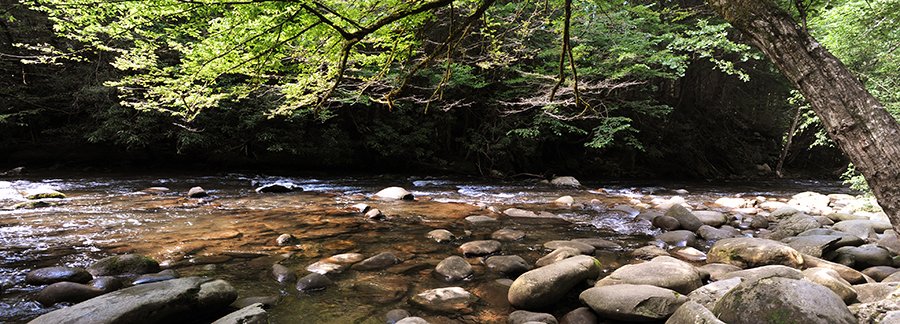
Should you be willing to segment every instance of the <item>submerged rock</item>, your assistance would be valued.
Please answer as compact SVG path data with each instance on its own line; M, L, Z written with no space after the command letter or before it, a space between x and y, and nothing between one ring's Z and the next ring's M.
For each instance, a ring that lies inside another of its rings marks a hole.
M355 270L363 271L380 270L391 266L400 263L400 259L396 257L393 253L387 252L383 252L367 259L363 260L358 263L354 264L351 268Z
M287 181L282 180L262 185L254 190L258 193L284 193L296 191L303 191L303 188L299 185L295 183Z
M289 268L280 264L272 264L272 275L275 280L281 284L285 284L290 282L294 282L297 278L295 272Z
M299 291L311 291L322 290L329 286L333 284L333 283L329 278L324 275L316 273L311 273L299 279L296 284L296 289Z
M286 234L284 234L279 235L276 239L276 244L279 246L286 246L293 245L299 243L299 240L291 234L284 233Z
M526 234L522 231L507 228L503 228L496 231L492 233L491 238L497 241L515 241L520 240L524 238Z
M441 261L436 267L434 271L447 281L457 281L465 279L472 275L473 271L471 265L463 258L459 256L451 256Z
M30 322L34 324L83 323L157 323L171 322L190 317L197 313L225 309L237 296L236 290L224 281L193 277L188 277L130 287L96 297L70 307L59 309L43 315Z
M447 287L428 290L415 295L410 299L410 303L421 307L428 310L441 312L454 313L472 313L471 305L479 299L461 287Z
M460 252L467 256L482 256L492 254L500 251L501 247L501 243L497 241L493 240L480 240L478 241L472 241L462 244L459 248Z
M435 241L439 243L449 241L454 239L454 235L450 231L443 229L438 229L430 231L426 235L426 237Z
M249 305L225 316L212 323L213 324L268 324L268 313L263 308L263 304L259 303Z
M551 305L557 302L574 287L588 279L596 279L599 275L599 261L591 257L582 255L570 258L539 268L526 272L517 278L511 286L508 295L508 299L511 305L521 309L537 309Z
M207 197L208 195L206 191L201 187L197 186L198 187L193 187L188 190L187 196L191 198L200 198Z
M590 288L580 294L579 299L604 318L623 321L636 322L643 322L663 320L671 315L684 303L688 300L685 296L671 290L649 285L620 284L616 285Z
M145 256L133 254L126 254L124 255L112 256L99 260L87 269L92 275L96 276L119 275L138 275L150 273L155 273L160 271L159 263L156 261Z

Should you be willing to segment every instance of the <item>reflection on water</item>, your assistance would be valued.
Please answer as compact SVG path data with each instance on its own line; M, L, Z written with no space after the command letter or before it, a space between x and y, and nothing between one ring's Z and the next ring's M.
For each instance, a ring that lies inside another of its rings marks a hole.
M209 275L230 281L243 296L283 296L278 305L270 310L272 323L321 322L345 323L356 322L382 323L385 311L400 307L437 322L481 322L504 317L510 309L489 284L500 276L486 271L476 258L470 260L476 271L474 278L461 283L449 284L432 277L433 266L449 255L458 255L457 245L470 240L489 239L493 230L511 228L526 232L525 240L503 243L503 254L517 254L532 263L545 254L541 244L550 240L580 238L605 238L630 249L644 245L655 232L646 223L632 222L635 214L611 208L635 198L645 200L673 195L664 188L646 196L644 187L659 188L660 183L587 183L586 189L556 188L530 181L504 182L470 179L403 177L285 178L233 174L211 177L136 177L130 176L17 180L0 185L0 190L46 188L62 191L69 197L54 206L34 209L0 210L0 280L5 287L0 303L0 322L22 322L50 310L30 300L38 288L23 284L24 273L31 269L57 265L85 267L100 258L113 254L138 253L152 257L186 275ZM394 252L404 263L377 273L349 271L332 276L337 286L323 292L301 294L270 279L271 264L279 262L305 275L307 265L337 253L355 252L370 256L387 251ZM683 196L688 202L696 203L734 194L776 196L788 196L799 191L845 192L843 188L827 182L762 182L750 184L669 184L666 188L685 188L691 193ZM430 314L407 305L405 298L422 290L457 285L482 296L472 315ZM372 200L371 194L387 186L404 186L418 198L416 202L387 202ZM252 184L270 182L283 179L299 185L305 191L282 194L257 194ZM497 212L512 207L557 214L559 219L506 218ZM360 201L372 205L389 217L387 221L370 221L348 208ZM597 252L607 271L631 261L622 250ZM454 242L438 244L425 238L425 233L438 228L448 229L458 237ZM186 199L183 194L192 186L203 186L211 197L200 199ZM284 233L293 234L301 242L293 246L277 246L275 238ZM571 207L552 203L562 195L572 195L577 204ZM496 221L472 224L465 217L480 215L495 217ZM22 199L0 196L0 206L10 206ZM172 190L147 194L140 190L152 187L167 187Z

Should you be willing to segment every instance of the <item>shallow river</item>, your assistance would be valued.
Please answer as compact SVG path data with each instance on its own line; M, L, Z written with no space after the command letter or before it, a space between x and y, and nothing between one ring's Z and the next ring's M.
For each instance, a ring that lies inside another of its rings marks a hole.
M673 189L686 189L689 193L680 195L692 206L726 196L786 198L798 192L847 193L847 189L834 182L800 181L674 183L670 182L586 182L583 189L558 188L532 181L505 182L493 180L440 177L395 176L335 177L277 177L232 174L215 176L85 176L32 175L8 180L16 190L49 186L69 196L60 205L34 209L0 210L0 283L6 286L0 297L0 322L25 322L56 307L44 307L31 299L40 288L24 284L24 274L31 269L58 265L84 267L105 256L127 253L145 254L176 270L181 276L200 275L225 279L237 288L240 296L280 296L280 301L270 311L270 323L384 323L385 312L399 307L435 323L503 321L511 309L502 288L493 281L503 277L487 270L476 257L469 259L476 274L463 282L448 283L433 275L434 266L448 256L459 255L458 246L466 241L488 239L496 229L511 228L526 232L524 240L503 243L501 254L518 255L531 263L547 253L541 245L550 240L599 237L622 245L621 249L598 249L596 255L606 273L633 261L627 252L650 243L655 232L647 223L633 222L634 213L613 209L636 199L645 202L674 195ZM338 253L357 252L368 257L388 250L404 261L383 271L366 272L350 270L331 276L336 284L322 292L298 293L292 284L281 285L270 276L273 262L285 265L304 275L309 264ZM406 302L409 296L430 288L460 286L481 298L468 314L439 314L415 308ZM286 179L301 185L305 191L280 194L257 194L252 182ZM385 202L373 199L372 194L387 186L403 186L415 195L416 201ZM558 219L509 218L497 212L513 207L556 214ZM371 221L348 207L363 202L383 211L388 220ZM425 237L429 230L447 229L457 237L453 242L438 243ZM211 196L201 199L184 198L192 186L202 186ZM300 239L297 245L278 246L275 239L286 232ZM576 298L550 311L559 317L579 305ZM556 205L552 201L567 194L575 198L575 206ZM493 216L497 221L472 223L464 218L479 215ZM150 194L139 192L148 187L168 187L170 191Z

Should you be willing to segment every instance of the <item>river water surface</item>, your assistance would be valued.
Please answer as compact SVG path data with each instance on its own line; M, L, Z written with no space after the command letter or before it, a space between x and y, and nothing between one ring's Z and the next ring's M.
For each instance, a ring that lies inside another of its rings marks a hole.
M269 310L271 323L384 323L385 312L399 307L434 323L475 322L503 322L510 311L502 285L494 281L503 277L487 270L476 257L468 259L476 271L472 278L450 284L433 275L434 266L448 256L459 255L458 246L466 241L490 239L492 232L505 227L526 232L523 240L503 243L501 254L518 255L532 263L548 252L541 246L546 241L579 238L602 238L622 245L617 249L600 249L595 253L606 273L633 261L628 252L651 242L656 231L645 222L634 222L635 211L620 206L672 197L674 188L688 190L680 195L691 205L700 205L724 196L787 198L798 192L845 193L849 190L835 182L801 181L671 183L667 182L586 182L584 188L560 188L532 181L507 181L444 177L392 176L324 177L280 177L233 174L214 176L65 176L41 174L6 180L16 191L48 186L68 195L58 205L33 209L0 210L0 284L6 286L0 297L0 322L23 322L64 305L45 308L31 298L40 288L24 284L24 274L32 269L50 266L86 267L98 259L115 254L136 253L152 257L183 276L200 275L225 279L237 288L240 296L278 296L279 302ZM349 271L330 276L336 284L322 292L298 293L292 284L281 285L270 276L272 263L280 263L305 276L307 266L326 257L351 251L368 256L391 251L404 262L379 272ZM410 296L430 288L460 286L481 298L467 314L441 314L414 308L407 301ZM279 194L256 194L253 183L278 180L289 180L302 186L305 191ZM379 201L372 197L375 192L388 186L401 186L413 192L417 201ZM560 218L513 218L497 213L511 207L554 213ZM349 207L362 202L383 210L387 220L371 221ZM438 243L425 237L433 229L447 229L457 237L454 241ZM201 199L185 199L188 188L201 185L211 196ZM296 245L278 246L275 239L286 232L300 239ZM551 311L558 317L578 305L577 298ZM555 205L553 201L566 194L575 198L575 206ZM492 216L496 221L472 223L466 216ZM167 187L170 191L151 193L141 191L151 187Z

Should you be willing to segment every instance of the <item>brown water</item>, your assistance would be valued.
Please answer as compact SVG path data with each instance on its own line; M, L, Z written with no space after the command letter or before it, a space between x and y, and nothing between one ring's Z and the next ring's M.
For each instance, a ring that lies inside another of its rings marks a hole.
M469 280L450 284L432 276L434 265L450 255L459 255L457 247L468 240L489 239L492 232L503 227L526 231L523 241L503 243L502 254L517 254L532 263L546 253L542 246L545 241L578 238L602 238L622 244L623 249L597 251L606 273L632 261L627 252L648 243L656 232L646 224L632 222L633 215L611 209L632 199L647 201L667 194L649 195L661 188L690 190L684 197L692 205L731 195L782 197L809 190L834 194L848 191L835 183L786 181L743 183L700 183L622 182L586 183L586 189L556 188L530 181L503 182L474 179L392 176L331 178L283 177L301 185L306 191L282 194L257 194L250 182L277 178L234 174L208 177L184 176L173 177L143 176L72 177L52 178L48 175L9 180L16 190L49 186L69 195L61 205L36 209L0 210L0 280L7 287L0 298L0 322L24 322L51 310L30 299L39 288L24 284L24 273L34 268L59 265L85 267L105 256L133 252L150 256L175 269L182 275L203 275L225 279L236 287L241 297L281 295L281 301L269 311L271 323L383 323L386 311L401 307L434 323L474 322L503 322L511 309L506 302L503 288L493 281L503 277L487 271L477 258L470 259L476 274ZM372 272L350 271L330 276L336 284L322 292L298 293L293 285L282 286L269 276L272 264L278 262L306 275L306 266L331 255L350 252L371 256L386 251L395 253L404 262L387 270ZM418 309L407 303L408 297L427 289L459 285L481 298L469 314L441 314ZM417 201L385 202L371 199L372 194L387 186L403 186L415 194ZM559 214L560 220L509 218L490 211L513 207ZM362 202L381 209L389 220L371 221L347 207ZM454 242L437 243L425 237L427 232L440 228L449 230L458 237ZM282 233L290 233L301 240L297 246L279 247L274 240ZM192 186L203 186L211 196L203 199L187 199L184 193ZM551 203L561 195L571 195L584 206L566 207ZM496 222L473 224L463 218L475 215L498 217ZM560 316L578 304L574 298L549 311ZM137 191L154 186L165 186L172 190L161 194L144 194Z

